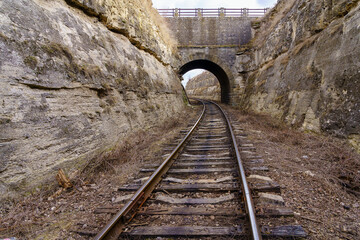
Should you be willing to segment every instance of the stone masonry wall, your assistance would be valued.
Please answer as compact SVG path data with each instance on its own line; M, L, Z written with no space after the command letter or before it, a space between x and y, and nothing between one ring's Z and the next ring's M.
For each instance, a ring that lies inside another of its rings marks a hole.
M255 37L250 44L242 49L237 55L237 70L244 94L241 100L241 106L260 112L267 112L300 129L318 132L325 132L348 138L356 146L360 146L360 55L360 9L358 0L342 0L336 1L316 0L284 1L278 1L277 6L260 21L254 21L252 24L256 31Z
M251 23L248 18L232 17L175 17L171 18L166 18L168 25L177 41L179 49L179 53L182 59L191 59L191 56L204 55L214 56L226 65L230 69L232 69L235 63L235 53L240 45L248 43L251 38Z
M240 45L246 44L250 41L252 37L251 22L249 18L233 17L176 17L172 18L167 18L168 26L172 31L177 40L179 48L179 53L182 65L194 60L203 59L213 62L223 69L226 73L228 79L219 79L221 83L228 81L229 88L226 99L232 104L238 103L238 95L236 80L234 77L237 73L236 62L236 55ZM212 69L206 69L210 71Z
M171 48L159 35L158 28L151 23L143 8L139 8L141 1L129 1L138 5L117 0L113 7L106 7L111 1L83 1L92 3L96 6L105 5L107 22L89 15L96 15L96 11L81 5L76 8L61 0L2 0L0 4L0 192L1 198L25 193L37 187L45 186L50 182L56 182L54 177L59 168L63 168L70 174L80 169L88 160L102 152L109 150L131 132L141 128L146 129L181 111L184 106L180 81L169 64L174 58ZM124 21L114 16L121 11L129 22L124 23L128 33L120 31L110 31L108 25L114 26Z
M169 24L169 28L173 31L180 46L189 46L194 45L199 46L206 45L229 46L234 45L238 46L247 43L251 37L250 21L248 18L232 17L174 17L166 19Z

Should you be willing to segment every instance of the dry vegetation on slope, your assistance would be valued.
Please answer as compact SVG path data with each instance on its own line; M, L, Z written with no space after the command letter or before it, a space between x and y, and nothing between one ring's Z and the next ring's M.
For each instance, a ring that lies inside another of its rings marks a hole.
M86 168L75 178L71 180L73 187L65 191L59 186L58 191L43 191L39 189L36 193L21 200L15 201L2 202L0 206L0 238L14 236L20 239L90 239L89 234L78 235L75 231L90 232L95 232L109 220L112 214L96 214L95 211L98 207L109 206L120 209L122 207L115 201L119 194L117 188L127 182L131 182L144 164L163 162L163 147L179 135L181 129L185 129L189 121L196 120L202 108L189 108L184 112L170 118L166 122L147 130L143 130L132 134L125 139L114 149L91 160Z
M151 54L166 65L175 60L174 56L177 52L177 43L168 27L166 22L152 5L152 0L147 0L143 1L137 0L96 0L92 1L70 0L66 0L67 3L72 6L80 9L89 16L96 17L110 30L124 35L137 47Z
M259 154L263 156L265 163L271 171L265 174L280 184L286 205L294 211L298 223L303 226L309 235L309 239L359 239L360 235L360 155L345 141L329 136L322 136L311 133L304 133L289 127L265 114L257 114L249 112L243 112L224 105L232 120L237 121L245 130L248 134L248 138L253 142ZM279 219L283 221L286 223L286 219Z
M316 0L280 0L277 5L262 19L253 21L253 27L257 29L254 38L249 46L239 53L238 60L245 65L246 72L243 77L247 79L245 83L244 96L241 100L242 107L251 109L257 112L268 113L277 118L281 119L288 124L305 130L334 135L343 138L348 138L349 142L359 149L360 117L359 105L360 97L359 82L360 76L358 64L360 61L358 49L359 23L359 0L340 0L336 1ZM243 60L249 58L253 59L250 61Z
M153 6L152 4L152 0L146 0L144 4L147 12L149 13L151 17L153 22L157 25L159 30L161 34L161 36L165 43L175 52L177 51L177 46L178 44L173 32L171 31L167 22L166 21L158 12Z

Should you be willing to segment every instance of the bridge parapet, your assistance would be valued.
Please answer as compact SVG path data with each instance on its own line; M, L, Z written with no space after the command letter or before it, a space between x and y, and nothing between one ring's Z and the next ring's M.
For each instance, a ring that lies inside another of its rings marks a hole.
M203 9L192 9L187 11L190 13L184 13L182 9L170 10L173 17L166 17L168 25L177 41L180 58L179 74L182 75L191 70L199 68L207 70L213 73L219 81L221 89L221 101L225 103L236 104L238 102L239 89L242 89L238 80L238 71L236 61L236 55L242 45L249 43L252 37L251 20L247 10L242 9L235 14L242 14L248 17L228 17L232 12L228 9L221 8L206 11ZM207 14L219 16L220 17L205 17ZM263 13L266 11L262 9Z
M269 8L256 9L242 8L174 8L172 9L158 9L159 14L164 17L231 17L252 18L263 17Z

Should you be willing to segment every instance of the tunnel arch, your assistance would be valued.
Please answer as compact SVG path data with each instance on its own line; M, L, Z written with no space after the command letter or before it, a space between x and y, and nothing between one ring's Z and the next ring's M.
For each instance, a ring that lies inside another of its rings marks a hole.
M230 102L230 89L231 91L230 83L230 79L229 75L223 67L222 67L218 64L212 61L205 59L195 59L197 60L192 60L186 63L180 67L179 72L180 75L183 75L189 71L196 69L203 69L208 71L215 75L215 76L218 80L220 84L221 92L221 102L224 103L229 104Z

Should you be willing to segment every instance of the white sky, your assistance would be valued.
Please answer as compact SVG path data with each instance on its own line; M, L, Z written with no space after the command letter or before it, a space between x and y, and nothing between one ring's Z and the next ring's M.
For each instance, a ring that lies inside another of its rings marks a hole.
M190 79L200 74L206 70L200 69L195 69L190 71L189 71L183 75L184 81L182 81L183 86L186 87L186 85L189 80Z
M154 8L164 9L171 8L218 8L222 7L229 8L263 8L272 7L276 4L277 0L222 0L224 1L218 0L161 0L152 0ZM200 69L196 69L191 71L190 71L183 75L184 81L181 83L185 86L189 79L205 71Z

